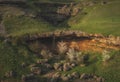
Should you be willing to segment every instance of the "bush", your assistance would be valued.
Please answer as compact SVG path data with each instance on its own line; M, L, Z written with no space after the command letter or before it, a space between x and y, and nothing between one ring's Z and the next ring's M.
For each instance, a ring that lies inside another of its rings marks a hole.
M58 51L60 54L64 54L68 49L67 44L65 42L61 41L62 42L58 42L57 47L58 47Z
M41 52L41 56L46 59L51 59L53 56L52 52L51 52L48 50L42 49Z
M75 62L77 64L87 64L89 59L89 55L88 54L84 54L84 53L80 51L76 51L75 49L69 49L67 53L67 57L70 62Z
M74 49L69 49L67 53L67 56L69 60L73 62L78 61L80 61L80 57L82 54L82 52L75 51Z
M105 62L109 60L111 58L110 53L109 51L104 50L102 53L102 61Z

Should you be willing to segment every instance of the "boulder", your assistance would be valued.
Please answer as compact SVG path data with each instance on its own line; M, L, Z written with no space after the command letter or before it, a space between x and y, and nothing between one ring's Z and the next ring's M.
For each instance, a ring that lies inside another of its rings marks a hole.
M89 79L89 75L85 73L83 73L80 77L80 79L86 80L84 79Z
M69 71L71 68L70 63L65 63L63 66L63 71Z
M79 7L76 7L72 9L71 16L76 16L79 12L80 11Z
M76 65L76 63L71 63L71 68L75 67Z
M39 80L33 75L35 74L29 74L25 75L22 75L21 80L23 82L39 82Z
M60 72L59 74L58 72L54 74L51 79L50 82L58 82L60 79L60 75L61 77Z
M33 74L37 74L37 75L41 74L41 70L40 67L33 67L30 69Z
M69 79L70 78L66 75L62 75L61 78L63 81L68 81Z
M80 73L74 72L70 75L74 78L72 79L78 79L80 75L78 74Z
M57 70L62 70L62 63L55 63L54 65L54 69Z
M105 82L104 78L100 77L99 77L95 80L98 82Z
M38 64L44 64L48 62L48 59L39 59L35 62Z

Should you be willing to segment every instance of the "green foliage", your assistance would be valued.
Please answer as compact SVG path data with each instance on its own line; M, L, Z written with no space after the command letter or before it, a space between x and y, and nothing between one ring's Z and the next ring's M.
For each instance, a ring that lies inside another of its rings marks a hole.
M41 2L55 2L53 3L57 2L61 2L65 3L66 2L71 3L69 2L74 2L74 0L26 0L30 2L36 2L34 1L38 2L36 1Z
M91 52L87 52L89 55L89 65L83 67L79 66L77 66L71 70L67 72L62 72L66 74L67 74L71 73L75 71L75 72L79 72L80 74L83 73L92 73L93 75L93 73L97 75L102 76L104 79L105 77L105 82L119 82L120 81L119 77L120 79L120 64L119 66L120 62L120 58L119 60L120 56L120 51L111 51L110 54L110 56L113 58L109 60L110 61L105 64L100 60L102 60L101 57L102 57L101 53Z
M22 75L23 74L29 73L29 72L28 68L22 68L21 64L24 62L29 65L31 63L35 61L33 60L37 57L35 55L28 50L25 46L19 45L12 45L11 43L7 43L2 41L0 43L0 78L4 78L3 77L5 73L5 72L13 70L13 71L17 73L17 76L15 77L18 77Z
M91 33L101 33L107 35L112 33L114 35L120 35L120 32L117 30L120 30L120 22L119 24L120 20L120 13L119 8L120 4L119 6L120 2L117 0L113 1L109 1L108 4L103 5L101 4L97 4L93 6L89 7L85 7L83 11L83 12L87 12L87 14L85 15L78 14L78 15L70 19L73 19L68 22L71 27L71 29L75 29L76 31L76 29L84 31ZM75 23L73 22L76 21Z
M77 62L81 61L82 58L80 57L84 54L83 53L79 51L79 52L73 49L69 49L67 53L67 58L72 62Z
M102 52L102 61L105 62L109 60L111 58L110 53L111 52L109 52L105 50L105 51Z
M62 28L60 27L53 26L44 20L40 19L35 19L31 17L21 15L22 12L18 12L21 10L17 10L17 11L13 13L13 10L9 10L9 13L6 9L7 13L7 16L5 13L3 19L3 23L4 23L6 28L5 28L8 34L8 35L15 36L22 36L26 34L32 34L46 32L52 31L60 29L64 29L67 27L64 25L68 23L68 24L70 27L70 29L80 30L91 33L101 33L107 35L109 34L118 35L119 37L120 33L120 22L120 10L119 12L120 4L119 6L120 2L119 0L109 0L108 3L108 4L103 5L99 3L100 4L96 4L90 7L84 6L82 13L80 13L77 15L73 17L72 17L67 21L65 21L65 24L63 22ZM4 41L4 37L0 37L0 79L4 77L5 72L12 70L16 70L14 71L16 72L18 77L22 75L22 74L26 74L29 73L29 69L27 67L23 69L21 66L22 63L26 63L28 65L35 62L38 58L27 48L28 46L26 45L14 43L9 43ZM102 57L101 53L88 53L90 54L88 62L89 62L89 65L83 67L79 66L75 67L70 71L66 73L70 73L76 71L82 73L94 73L105 78L106 82L120 82L120 51L110 51L110 61L106 61L108 62L105 64L101 61L104 60L109 59L109 57L106 58L106 56L102 58ZM72 0L38 0L36 1L46 2L44 1L55 2L70 3L70 1L74 1ZM33 10L36 10L32 12L41 11L35 7L32 3L33 0L29 0L28 6ZM40 50L38 45L40 45L37 43L33 45L30 45L32 50L40 51L38 50ZM69 53L70 56L77 54L77 59L81 53L82 52L75 53L74 54L74 51ZM86 1L87 2L89 0L74 0L76 2L83 1L83 2ZM55 62L59 60L57 60L51 59L50 62ZM101 0L96 0L97 2L101 2ZM50 53L48 52L49 53L44 53L46 54ZM90 0L93 1L95 0ZM0 10L2 9L1 7Z
M28 17L20 16L12 16L8 17L5 17L3 20L8 34L14 36L20 36L26 34L39 33L53 30L53 27L49 24L46 22L39 20L33 19Z

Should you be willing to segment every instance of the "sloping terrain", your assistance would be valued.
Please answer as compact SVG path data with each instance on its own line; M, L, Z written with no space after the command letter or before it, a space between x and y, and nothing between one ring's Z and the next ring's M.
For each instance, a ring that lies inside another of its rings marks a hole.
M80 82L120 82L120 22L120 0L0 0L0 81L3 82Z
M118 0L112 1L114 0L106 1L106 2L99 0L95 2L93 1L86 1L86 0L82 2L74 5L70 7L71 3L57 3L56 5L51 3L42 3L41 2L36 4L32 3L34 2L29 2L25 5L17 6L17 8L14 4L12 7L7 7L1 6L1 13L3 13L3 22L7 32L8 30L8 35L19 36L27 34L31 34L43 32L51 31L55 30L59 28L60 30L69 29L80 30L85 31L91 33L102 33L106 35L108 35L112 33L114 35L120 35L119 28L119 16L120 18L119 6L120 2ZM72 16L66 14L68 13L74 14L73 12L77 12L78 11L80 12L76 14L78 15ZM59 13L58 12L59 8L61 9ZM23 7L26 6L26 8ZM71 12L70 12L71 10L73 11ZM13 21L10 20L12 19ZM117 29L119 30L114 30ZM28 21L29 20L31 21ZM44 28L46 29L43 29Z
M105 4L102 4L94 5L90 7L85 7L87 8L83 11L86 12L87 15L83 15L83 17L80 17L82 16L78 14L76 17L71 18L71 21L69 21L69 25L70 25L72 29L79 29L85 31L94 33L94 32L98 33L102 33L108 35L106 34L111 34L111 33L115 35L118 35L119 37L120 33L119 35L120 32L118 31L116 31L116 29L120 30L120 23L119 25L120 19L119 21L120 17L120 11L119 7L120 1L116 0L114 1L109 1Z

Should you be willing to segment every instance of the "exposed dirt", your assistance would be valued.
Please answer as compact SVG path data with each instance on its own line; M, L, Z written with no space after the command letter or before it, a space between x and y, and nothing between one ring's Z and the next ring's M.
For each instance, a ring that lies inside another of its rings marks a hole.
M60 47L62 47L67 46L67 50L68 49L72 48L78 51L90 51L101 52L105 50L120 50L120 37L109 37L111 36L107 37L99 37L101 36L94 37L96 36L92 37L91 36L87 37L83 36L78 37L72 36L66 36L62 37L64 36L60 37L61 36L57 37L53 38L55 37L50 37L42 38L44 37L35 40L35 39L31 41L28 42L30 46L31 45L35 47L33 48L36 50L44 49L53 50L51 51L56 52L59 48L58 49L58 44L61 43L61 45L65 45ZM38 43L36 44L35 42L37 41ZM37 47L34 46L39 46Z
M65 42L68 46L69 48L73 48L77 50L88 51L97 51L97 52L105 50L119 50L120 49L120 45L119 46L111 43L110 45L105 38L103 39L96 39L86 40L74 41L70 41L66 42L65 40ZM107 42L102 42L102 41L106 41ZM120 44L120 40L119 43Z

